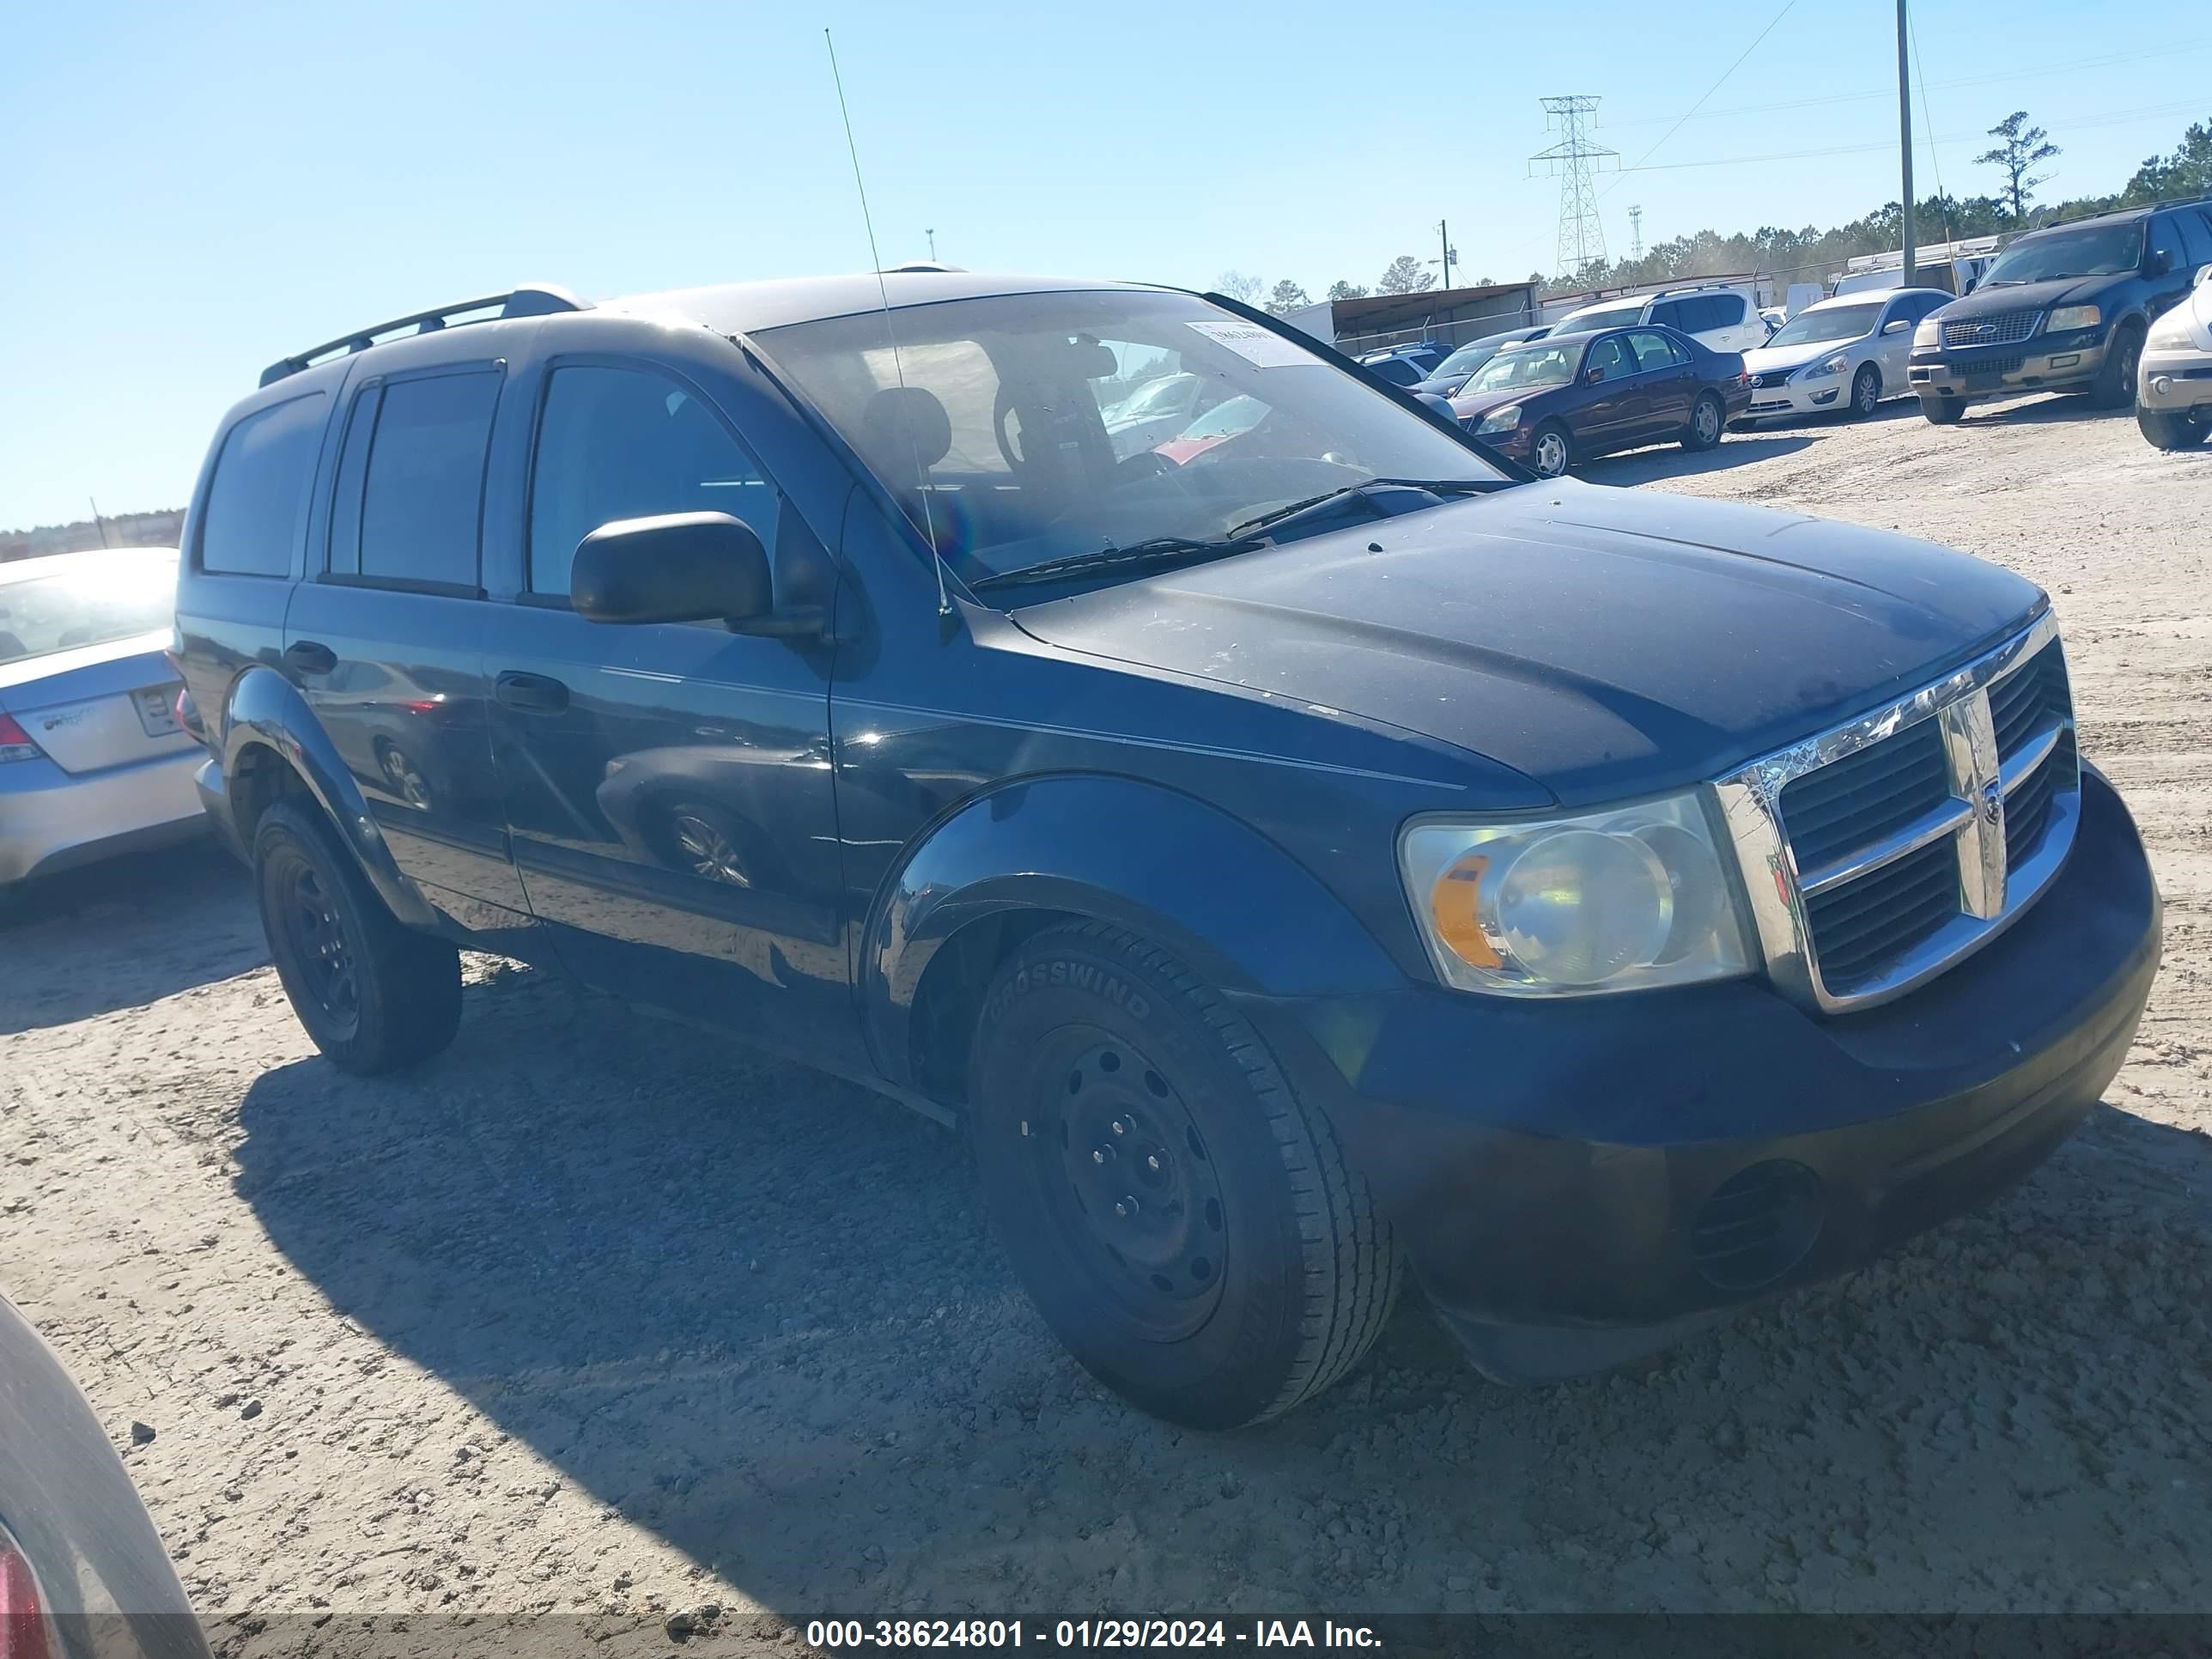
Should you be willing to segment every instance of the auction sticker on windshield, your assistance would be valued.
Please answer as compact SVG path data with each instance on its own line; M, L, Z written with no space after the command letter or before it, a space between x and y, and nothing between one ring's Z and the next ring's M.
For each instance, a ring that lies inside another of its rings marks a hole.
M1208 319L1188 321L1185 325L1232 351L1255 366L1263 368L1305 365L1315 362L1314 356L1295 343L1261 326L1240 321Z

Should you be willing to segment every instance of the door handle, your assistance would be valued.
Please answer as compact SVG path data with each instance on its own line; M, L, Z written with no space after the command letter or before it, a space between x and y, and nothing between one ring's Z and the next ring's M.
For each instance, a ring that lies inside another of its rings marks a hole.
M303 640L294 641L286 647L283 653L283 659L288 666L301 673L322 675L333 672L337 665L337 658L331 647L316 641Z
M521 672L509 671L498 673L495 684L495 697L501 705L524 713L558 713L568 708L570 692L564 683L549 677Z

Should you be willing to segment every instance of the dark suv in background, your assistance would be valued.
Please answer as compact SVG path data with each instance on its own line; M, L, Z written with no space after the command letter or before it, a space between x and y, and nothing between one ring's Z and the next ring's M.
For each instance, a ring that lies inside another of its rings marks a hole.
M1908 380L1929 422L1955 423L1972 399L2036 391L2090 392L2100 407L2121 407L2132 402L2144 339L2152 321L2188 295L2195 270L2212 261L2212 204L2199 203L2112 214L2028 233L2006 248L1975 292L1942 307L1919 325L1908 364Z
M542 288L404 319L278 362L221 423L189 508L175 645L211 755L198 780L208 810L251 859L275 965L309 1036L340 1066L371 1073L428 1058L454 1038L463 1005L457 948L498 951L747 1036L964 1127L1015 1273L1080 1362L1141 1406L1184 1424L1229 1427L1282 1412L1344 1374L1376 1340L1407 1266L1483 1369L1521 1380L1593 1369L1645 1352L1745 1299L1840 1271L2021 1177L2074 1127L2122 1062L2156 968L2159 904L2121 800L2077 756L2065 659L2045 596L2017 575L1893 534L1711 502L1541 481L1336 353L1234 301L1159 289L920 272L709 289L592 304ZM1240 419L1212 440L1117 453L1103 414L1164 374L1193 374ZM860 1219L872 1200L838 1171L792 1170Z

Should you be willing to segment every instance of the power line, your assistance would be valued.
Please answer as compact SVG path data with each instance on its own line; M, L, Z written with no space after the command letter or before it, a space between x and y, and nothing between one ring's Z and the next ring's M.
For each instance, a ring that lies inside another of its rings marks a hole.
M1937 186L1937 200L1942 204L1947 242L1955 241L1949 207L1949 198L1942 185L1939 158L1932 124L1932 110L1928 96L1924 71L1924 60L1918 46L1916 19L1908 14L1908 24L1915 70L1920 82L1921 107L1930 159Z
M2111 66L2156 58L2163 59L2212 46L2212 38L2174 43L2156 50L2112 54L2094 58L2071 60L2063 68L1978 75L1925 82L1923 69L1923 95L1928 86L1949 89L2059 76L2075 77L2084 69ZM1672 122L1677 125L1692 118L1713 119L1788 112L1860 101L1894 98L1894 86L1879 89L1842 93L1708 111L1697 108L1682 116L1659 116L1607 121L1607 128L1615 130ZM1917 53L1916 20L1912 25Z
M1627 171L1635 171L1673 137L1719 88L1794 8L1797 0L1784 0L1784 4L1771 21L1686 112ZM1617 178L1603 194L1618 186L1620 181Z

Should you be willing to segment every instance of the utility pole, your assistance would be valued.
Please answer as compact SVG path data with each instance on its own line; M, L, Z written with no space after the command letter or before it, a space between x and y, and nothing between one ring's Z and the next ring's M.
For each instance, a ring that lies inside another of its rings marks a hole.
M1644 246L1641 234L1642 208L1639 204L1631 206L1626 210L1632 228L1632 240L1630 255L1631 260L1640 260L1644 253Z
M1440 260L1441 288L1449 289L1452 286L1451 271L1455 260L1455 254L1449 242L1447 221L1439 220L1438 228L1442 256Z
M105 528L104 520L97 506L96 499L88 496L97 531L100 536L102 549L106 550L110 546Z
M1907 0L1897 0L1898 73L1902 178L1902 286L1915 286L1916 259L1915 202L1912 169L1912 140L1910 100Z
M934 241L934 228L926 228L925 235L927 239L930 259L933 263L936 262L937 257Z

